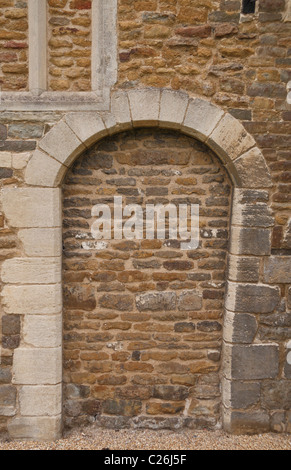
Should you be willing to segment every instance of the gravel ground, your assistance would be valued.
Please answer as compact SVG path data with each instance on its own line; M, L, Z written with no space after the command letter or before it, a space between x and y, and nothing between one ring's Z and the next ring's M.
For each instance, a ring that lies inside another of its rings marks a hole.
M291 435L283 434L267 434L252 436L231 436L221 431L195 431L185 430L180 432L164 431L136 430L119 430L121 431L103 430L90 427L82 430L74 431L68 433L61 439L55 442L45 442L47 443L25 441L9 442L0 441L0 450L100 450L104 449L117 450L291 450Z

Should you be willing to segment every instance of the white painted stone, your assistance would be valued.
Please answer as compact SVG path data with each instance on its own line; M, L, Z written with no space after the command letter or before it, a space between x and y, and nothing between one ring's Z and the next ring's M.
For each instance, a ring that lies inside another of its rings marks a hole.
M55 416L61 414L62 402L61 398L62 396L62 387L61 383L56 385L30 386L31 385L20 387L19 394L20 412L22 416Z
M162 127L180 129L184 120L189 101L189 98L187 94L182 92L173 91L165 89L163 90L161 95L160 112L159 120Z
M203 100L196 98L198 99L191 99L186 114L182 129L195 138L197 138L202 141L205 141L219 122L224 114L224 111L205 100Z
M0 152L0 167L5 168L11 168L12 164L12 154L9 152Z
M256 145L255 140L248 133L240 122L229 114L225 114L217 126L208 138L207 143L224 161L228 162L229 159L234 160L247 151Z
M18 231L18 237L22 243L24 251L27 256L36 257L57 257L61 256L62 252L62 233L61 228L29 228L27 229L23 229Z
M8 314L38 314L43 315L58 314L62 309L62 293L61 284L54 284L50 285L31 285L19 286L5 285L1 292L3 308L4 312Z
M137 89L135 90L130 90L128 93L129 100L133 125L134 126L151 126L158 125L160 102L160 98L161 92L157 89L148 89L142 90Z
M36 347L46 348L57 347L61 346L62 342L62 316L60 315L49 316L35 315L25 315L23 325L23 340L25 344L30 345Z
M55 258L12 258L4 261L1 270L1 278L3 283L10 284L52 284L61 283L61 259Z
M37 149L34 153L32 158L28 164L25 174L25 181L28 185L37 186L52 187L56 187L60 185L68 168L47 154Z
M64 121L61 121L53 127L42 139L39 144L39 147L51 156L66 166L69 166L80 153L86 149L85 145L81 142L74 132L71 129Z
M70 113L65 116L65 120L68 125L82 142L87 146L91 146L95 142L108 134L108 132L101 117L95 112L90 112L82 113Z
M10 226L18 228L32 228L61 227L61 193L59 189L43 188L3 188L3 210Z
M55 417L16 417L9 421L8 426L9 435L10 435L12 439L25 439L41 441L51 441L61 438L61 416L57 416Z
M55 385L61 383L62 377L62 348L49 348L45 349L39 348L33 348L27 349L23 348L19 348L14 351L13 372L13 383L23 385Z

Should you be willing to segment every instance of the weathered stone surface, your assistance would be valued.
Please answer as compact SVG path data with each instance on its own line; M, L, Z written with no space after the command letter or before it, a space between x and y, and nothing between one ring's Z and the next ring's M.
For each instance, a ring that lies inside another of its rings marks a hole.
M50 316L32 315L26 315L24 319L23 328L23 336L25 343L26 343L35 347L52 348L61 346L62 342L62 326L61 315Z
M259 382L253 382L231 381L224 379L223 384L223 403L226 408L241 409L246 409L257 404L260 399L261 386Z
M285 410L290 410L291 404L291 392L290 381L286 380L280 380L278 381L267 381L262 384L262 388L261 399L262 404L265 409L274 410L278 409Z
M5 215L12 227L25 228L37 228L60 227L61 223L60 216L61 216L60 205L60 193L59 189L38 188L24 188L8 189L8 188L4 190L3 199L3 208Z
M5 261L2 266L1 275L2 282L12 284L52 284L61 282L61 264L59 259L55 258L31 258L27 259L17 258L13 258Z
M20 411L22 415L27 416L55 416L60 414L62 409L61 404L61 384L57 385L53 385L31 386L29 385L21 387L19 393Z
M257 411L247 411L243 412L235 411L228 411L224 413L223 422L224 420L224 429L228 432L235 434L255 434L268 432L270 429L270 421L269 414L263 410Z
M234 312L251 313L257 313L261 314L273 312L278 305L280 300L280 292L278 287L272 287L264 285L241 284L237 285L233 283L229 283L226 299L226 308Z
M178 309L181 311L187 311L200 310L202 307L202 299L201 295L197 292L193 291L185 291L179 296L178 301Z
M211 133L224 114L222 110L215 106L207 102L200 99L196 99L194 100L190 100L189 104L183 125L183 130L187 132L194 137L196 137L203 141L205 141Z
M16 387L11 385L2 385L0 388L0 408L5 407L15 407L16 405Z
M251 344L253 341L257 332L258 324L255 316L253 315L241 313L235 313L226 311L224 319L224 337L225 341L232 343L240 343Z
M64 304L65 308L76 309L81 309L89 311L94 310L97 304L96 301L94 288L87 286L75 285L73 286L69 286L65 287L63 294L64 294Z
M55 417L16 417L9 422L8 429L10 436L14 439L25 439L45 441L51 441L57 439L61 437L61 416Z
M153 397L158 399L165 400L181 401L185 400L188 396L189 394L189 390L187 387L183 386L172 385L170 386L158 385L154 387L153 392Z
M61 287L58 283L54 285L38 285L14 286L6 285L3 289L1 294L2 296L2 300L5 312L11 314L56 314L60 312L62 308L61 291Z
M57 228L41 228L37 229L33 228L23 229L18 232L18 236L21 241L26 255L33 257L55 257L61 256L62 251L61 234L61 230Z
M264 267L264 282L271 284L286 283L291 283L291 262L289 257L279 256L271 256L265 260Z
M260 151L256 146L250 150L246 152L234 161L234 167L229 166L229 170L236 176L237 182L240 187L249 188L268 188L272 187L272 181L270 173L264 158ZM253 168L256 168L256 171L253 171Z
M255 380L276 378L279 371L279 355L278 346L273 344L255 344L253 345L245 345L225 346L226 373L226 377L230 379L243 380Z
M68 168L59 162L40 150L36 150L33 155L27 166L25 175L25 179L27 184L32 186L55 187L59 186Z
M15 384L26 385L54 385L61 382L62 367L61 366L61 348L31 348L33 349L17 348L14 353L13 376L13 381Z
M174 310L176 307L176 294L173 292L164 292L166 293L158 292L153 292L155 293L144 294L137 296L136 300L136 304L139 311L165 311Z
M246 257L230 255L229 258L229 269L228 273L230 281L251 282L259 282L260 258L258 257Z
M230 253L238 255L249 255L260 256L269 255L271 250L271 232L269 229L257 228L240 228L233 226L231 230Z
M131 416L135 416L141 413L141 402L136 400L120 400L116 399L118 400L106 400L103 404L103 409L104 413L111 415Z

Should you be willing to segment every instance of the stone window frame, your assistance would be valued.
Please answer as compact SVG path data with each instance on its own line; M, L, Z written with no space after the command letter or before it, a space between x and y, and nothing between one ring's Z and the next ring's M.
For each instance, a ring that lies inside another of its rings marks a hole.
M23 111L43 111L97 110L108 109L110 98L110 90L117 80L117 0L92 0L92 21L91 25L92 31L91 78L91 92L52 92L47 90L48 75L47 58L47 0L28 0L29 46L29 92L0 92L0 110Z
M0 275L3 286L1 294L5 314L16 313L22 316L22 337L20 346L15 350L13 364L13 383L18 389L18 407L7 425L11 438L26 438L38 440L53 440L61 437L62 429L62 207L61 201L62 182L70 166L86 149L106 136L138 127L158 127L178 130L203 142L211 148L221 160L232 180L234 189L230 227L231 238L230 242L224 317L222 373L222 427L229 432L239 432L241 423L252 422L253 413L239 404L240 388L235 385L271 378L276 378L279 372L279 345L274 342L254 342L257 325L256 315L260 307L256 303L244 305L245 298L272 298L272 305L279 302L280 294L279 287L268 285L265 278L260 278L260 267L271 257L271 234L274 221L269 211L268 198L272 183L270 173L263 155L252 136L248 133L240 122L224 110L204 99L194 98L185 93L166 89L146 88L126 91L118 90L111 95L110 112L72 112L65 115L40 141L29 162L25 172L25 185L20 188L3 188L3 209L8 225L18 230L18 237L23 247L23 256L10 259L3 262ZM244 263L250 256L255 263L256 274L252 280L245 278ZM260 199L260 207L268 216L264 224L253 214L254 201ZM249 243L253 235L257 243ZM261 410L266 421L266 413Z

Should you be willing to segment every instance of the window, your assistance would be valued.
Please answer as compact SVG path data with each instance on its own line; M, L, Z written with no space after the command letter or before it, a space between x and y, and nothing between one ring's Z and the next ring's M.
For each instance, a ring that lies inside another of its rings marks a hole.
M250 14L255 13L256 4L256 0L243 0L242 11L242 13L246 14Z

